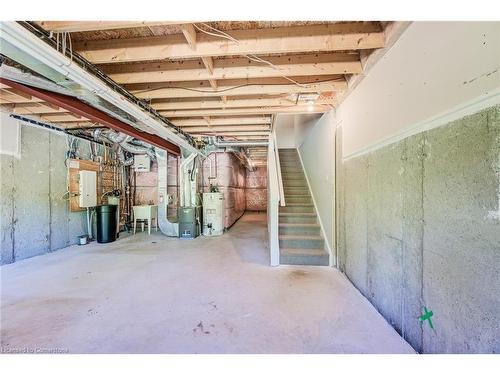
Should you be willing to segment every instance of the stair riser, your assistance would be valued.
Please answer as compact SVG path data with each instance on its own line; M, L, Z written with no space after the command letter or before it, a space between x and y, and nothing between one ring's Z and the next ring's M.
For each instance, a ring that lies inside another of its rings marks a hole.
M283 168L295 168L293 167L299 168L301 167L300 162L301 161L295 160L280 160L280 167Z
M293 187L284 187L285 196L290 195L309 195L309 192L307 188Z
M287 181L300 181L306 184L306 180L304 176L296 175L290 175L282 174L282 179L284 186Z
M279 234L282 235L298 235L302 234L313 235L319 235L320 231L319 227L298 226L300 227L280 227L279 230Z
M298 249L296 248L305 249L324 249L324 240L322 239L279 239L279 246L285 248L289 248Z
M314 207L312 206L282 206L284 207L279 207L279 211L285 213L314 213Z
M291 216L280 216L279 221L281 223L299 223L308 224L317 223L317 221L316 217Z
M307 184L305 180L300 180L296 179L298 180L283 180L283 186L286 187L300 187L304 189L308 188L307 187Z
M299 265L322 266L329 266L329 259L328 255L318 256L320 255L280 255L280 264L289 265Z
M286 196L285 194L285 200L286 204L291 203L299 203L310 204L312 203L312 199L309 197L293 196Z

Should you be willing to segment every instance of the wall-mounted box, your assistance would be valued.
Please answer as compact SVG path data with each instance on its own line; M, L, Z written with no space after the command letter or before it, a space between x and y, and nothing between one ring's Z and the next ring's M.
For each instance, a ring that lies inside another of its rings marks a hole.
M79 206L83 208L92 207L97 206L97 174L95 171L91 171L81 170L79 173Z
M141 154L137 155L134 155L134 170L137 172L150 172L150 160L149 156L145 155L139 155Z

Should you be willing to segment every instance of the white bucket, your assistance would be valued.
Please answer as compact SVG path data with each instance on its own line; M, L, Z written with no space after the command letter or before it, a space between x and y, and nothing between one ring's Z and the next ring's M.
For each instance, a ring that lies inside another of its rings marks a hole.
M88 236L86 235L81 235L83 236L79 236L79 245L86 245L88 242Z

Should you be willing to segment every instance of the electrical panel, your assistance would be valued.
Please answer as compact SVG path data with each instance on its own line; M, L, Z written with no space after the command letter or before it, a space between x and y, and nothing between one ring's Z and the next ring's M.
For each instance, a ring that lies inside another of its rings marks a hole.
M82 208L93 207L97 206L97 173L94 171L81 170L79 173L79 206Z
M134 162L133 166L135 171L138 172L150 172L150 159L148 155L144 155L138 154L134 156Z
M206 236L214 236L223 234L224 226L224 198L223 193L203 193L203 234Z

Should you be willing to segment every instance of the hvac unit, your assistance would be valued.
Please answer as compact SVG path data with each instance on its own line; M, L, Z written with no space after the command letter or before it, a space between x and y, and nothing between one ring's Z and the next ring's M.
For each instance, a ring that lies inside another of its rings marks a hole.
M97 205L97 195L96 191L97 183L97 175L95 171L80 170L79 173L79 207L84 208L93 207Z
M224 200L223 193L203 193L203 234L206 236L211 236L222 235L224 228Z
M200 206L196 206L194 207L179 207L178 210L179 238L195 238L199 236L200 232Z

